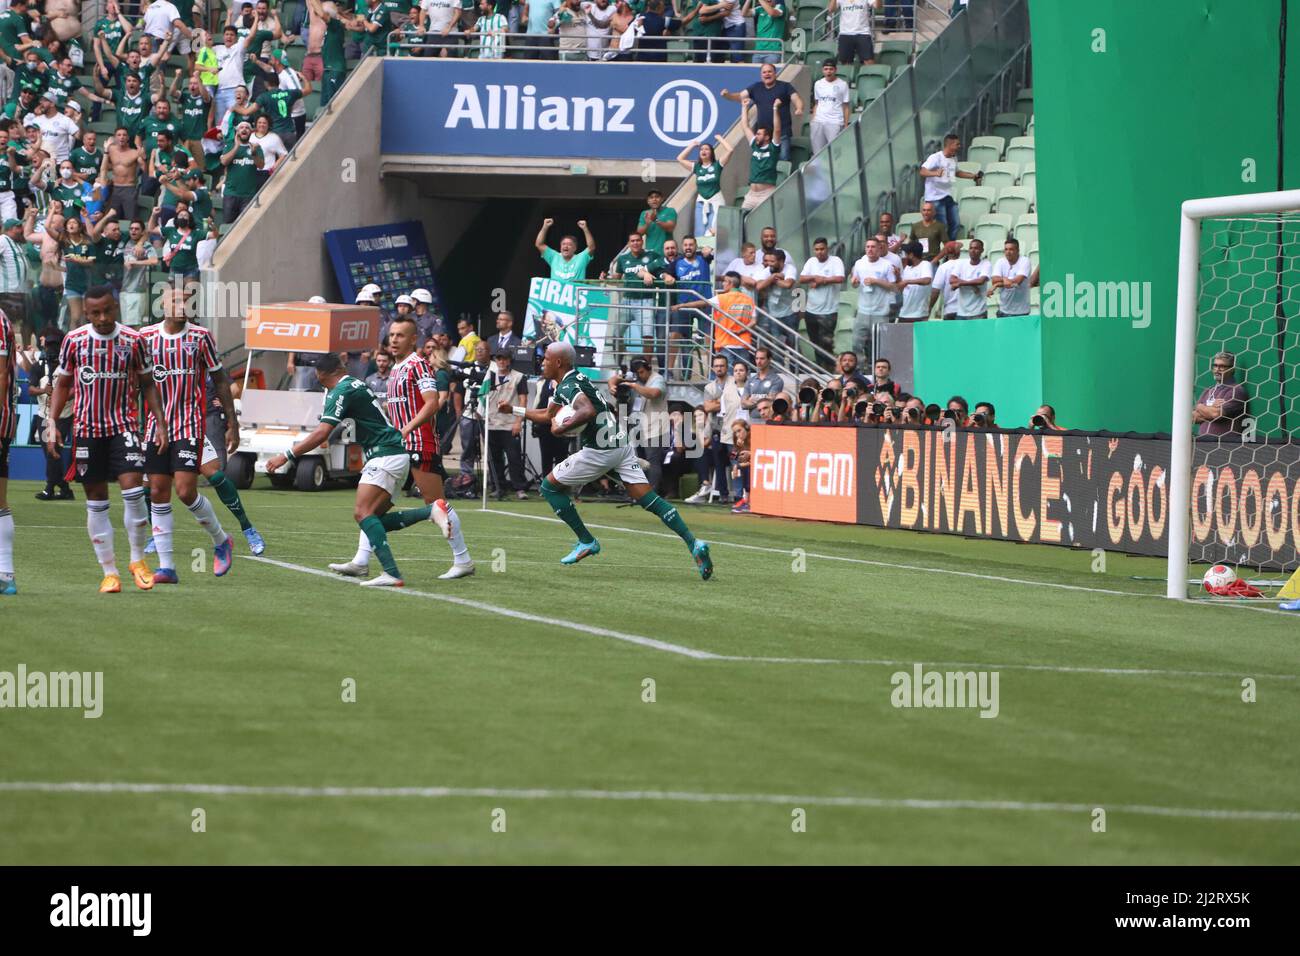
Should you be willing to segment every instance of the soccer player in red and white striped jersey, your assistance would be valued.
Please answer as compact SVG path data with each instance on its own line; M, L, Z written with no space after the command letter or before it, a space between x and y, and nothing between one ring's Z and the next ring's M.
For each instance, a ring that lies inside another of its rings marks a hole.
M444 498L445 475L433 422L440 405L434 370L417 350L421 336L413 319L402 315L389 325L388 342L395 365L389 375L385 414L400 433L409 454L412 478L426 504L431 505L431 516L450 543L454 564L439 578L446 580L469 576L476 570L464 541L458 515ZM332 570L350 576L365 577L368 573L371 548L368 538L362 532L357 553L351 562L328 565Z
M104 572L100 593L118 593L121 589L113 548L113 532L108 513L108 483L115 480L122 490L124 518L131 554L129 569L137 586L145 591L153 587L153 575L143 558L150 531L142 484L145 452L139 438L135 395L137 386L157 424L154 439L160 454L166 452L169 440L167 421L154 383L149 349L139 332L118 323L118 305L110 286L100 284L85 291L83 311L89 323L73 330L63 339L45 439L48 454L57 455L58 433L55 426L70 396L73 400L73 470L84 487L88 514L87 528L98 560Z
M152 372L171 431L171 442L165 452L148 451L145 471L149 474L153 538L160 564L154 575L155 583L172 584L179 582L174 561L174 530L171 500L173 484L179 498L212 539L214 548L213 575L224 576L232 565L232 546L209 500L198 493L197 474L216 476L219 457L205 433L206 376L211 376L227 416L227 446L238 447L239 436L229 379L218 358L215 340L210 331L188 321L191 300L186 290L177 287L162 293L164 320L141 330L152 360ZM146 421L145 444L152 440L158 423L152 413Z
M0 596L16 594L15 571L13 560L14 521L7 500L8 464L10 446L16 431L16 357L17 347L11 321L0 309Z

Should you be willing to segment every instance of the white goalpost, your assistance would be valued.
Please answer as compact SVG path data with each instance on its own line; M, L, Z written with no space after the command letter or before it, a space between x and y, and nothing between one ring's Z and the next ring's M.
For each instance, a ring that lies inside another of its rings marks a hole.
M1167 597L1186 600L1190 560L1237 563L1243 560L1290 561L1298 542L1284 540L1300 522L1293 513L1300 499L1289 491L1300 482L1291 454L1300 443L1300 377L1288 396L1290 345L1300 334L1297 300L1300 272L1300 190L1187 200L1182 204L1177 289L1170 461ZM1251 402L1227 436L1194 437L1198 388L1215 384L1212 357L1220 365L1235 363L1235 381L1245 386ZM1236 458L1216 474L1213 460L1194 483L1199 502L1193 502L1195 460L1207 450ZM1239 462L1260 466L1248 474Z

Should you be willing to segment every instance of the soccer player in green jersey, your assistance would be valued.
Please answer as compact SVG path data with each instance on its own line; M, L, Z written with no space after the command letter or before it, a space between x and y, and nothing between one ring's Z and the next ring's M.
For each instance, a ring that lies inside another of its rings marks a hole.
M601 551L600 544L580 519L568 489L575 489L612 471L623 482L630 497L649 512L657 516L688 545L702 578L708 581L714 570L707 542L695 538L676 509L653 490L618 423L617 414L597 385L575 368L575 353L572 344L560 342L549 345L542 361L542 375L558 384L546 409L528 409L503 402L498 408L503 412L511 411L534 423L550 425L553 436L572 435L579 437L580 449L556 465L541 484L541 492L556 513L578 536L578 543L560 563L572 564ZM563 407L573 407L575 415L561 430L553 420Z
M324 353L317 362L316 372L319 382L327 391L320 423L311 434L284 453L273 457L267 463L267 473L273 473L325 442L335 426L345 419L351 419L355 424L357 440L362 446L365 464L357 489L354 511L354 518L368 538L383 568L382 574L361 584L370 587L403 587L404 581L388 545L387 532L403 529L419 522L433 520L431 506L401 511L391 511L394 497L401 492L410 467L410 457L400 434L389 422L377 398L364 383L348 374L336 353Z

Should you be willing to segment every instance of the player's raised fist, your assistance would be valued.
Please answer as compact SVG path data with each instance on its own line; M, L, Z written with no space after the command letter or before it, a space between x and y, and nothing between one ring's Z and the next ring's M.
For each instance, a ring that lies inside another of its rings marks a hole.
M554 225L554 220L551 218L546 218L543 222L544 228L549 228Z

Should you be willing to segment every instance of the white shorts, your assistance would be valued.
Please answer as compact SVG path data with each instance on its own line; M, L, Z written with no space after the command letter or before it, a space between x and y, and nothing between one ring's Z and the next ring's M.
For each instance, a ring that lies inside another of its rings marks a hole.
M567 487L578 488L613 471L625 485L648 483L643 470L632 448L627 446L607 449L598 449L584 446L554 467L553 472L557 480Z
M203 446L201 456L200 467L207 465L209 462L217 460L219 457L217 451L208 438L205 436L203 440Z
M409 471L410 461L408 454L375 457L366 462L358 483L382 487L393 499L404 484Z

